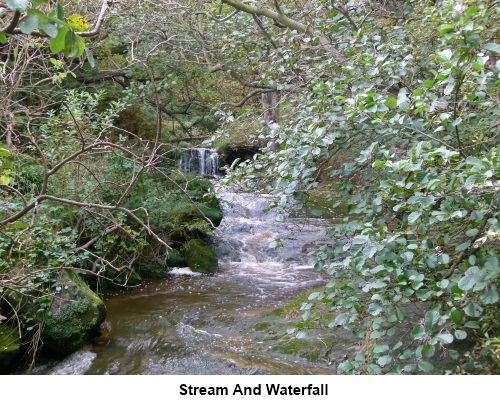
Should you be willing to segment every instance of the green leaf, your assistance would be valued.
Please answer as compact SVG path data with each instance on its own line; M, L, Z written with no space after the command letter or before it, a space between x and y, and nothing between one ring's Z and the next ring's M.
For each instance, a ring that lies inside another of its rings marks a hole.
M385 352L389 350L389 346L386 344L379 344L381 345L377 345L373 350L374 353L381 353Z
M338 365L337 370L340 374L346 374L354 370L354 368L352 364L347 360Z
M28 0L6 0L6 3L10 10L14 11L18 11L22 12L26 10L28 6Z
M87 59L88 62L91 68L94 68L95 66L95 60L93 54L89 48L87 47L85 47L85 52Z
M66 33L65 40L64 53L66 57L71 58L69 59L75 58L78 53L79 49L79 43L78 43L76 34L72 31L70 30Z
M453 55L451 50L450 49L446 49L446 50L439 52L438 51L438 56L444 61L450 61Z
M434 85L436 81L434 80L424 80L424 85L427 89L431 89Z
M350 317L346 314L341 314L336 317L333 323L335 327L336 326L341 326L349 324Z
M495 286L491 285L479 293L481 301L485 304L493 304L499 301L499 296Z
M484 49L491 52L496 54L500 54L500 45L495 43L487 43L483 45L482 44L482 49Z
M456 29L455 28L454 24L444 24L439 27L439 32L440 36L442 36L450 32L452 32Z
M28 14L25 19L24 19L19 23L19 27L22 33L26 34L30 34L35 30L38 25L39 20L37 15L32 14Z
M472 289L476 283L476 278L474 272L469 272L471 273L466 274L459 280L458 285L462 290L467 291Z
M37 7L43 4L45 4L49 2L51 0L32 0L32 3L34 7Z
M305 331L300 331L296 334L296 338L298 339L302 339L306 337L307 336L307 332Z
M69 29L65 27L61 28L60 28L58 32L56 37L52 38L50 41L50 49L52 53L58 53L64 50L65 46L65 39L66 35L69 31Z
M57 26L55 24L48 22L41 22L39 25L41 30L46 33L49 37L54 38L56 37L59 31Z
M85 49L85 43L82 37L75 34L73 31L69 30L66 34L65 38L65 42L64 49L65 56L71 59L78 57L82 55Z
M452 321L456 324L460 324L461 323L463 318L463 314L461 311L454 309L451 313L451 317Z
M436 337L437 340L443 343L448 344L452 343L454 339L452 334L448 333L440 333L442 334L438 334Z
M466 338L467 336L467 332L462 330L456 330L455 332L455 336L457 340L462 340Z
M381 368L377 365L372 363L367 366L367 372L370 374L380 374L381 372Z
M482 314L483 310L483 309L479 304L475 303L469 303L464 309L465 314L471 317L478 317Z
M1 32L0 33L0 44L5 44L7 41L7 37L5 33Z
M86 49L85 45L85 41L84 38L78 35L76 36L78 43L78 51L75 57L79 57L82 55L83 55L85 49Z
M398 104L397 99L392 97L390 97L386 99L385 104L388 107L393 108L397 108Z
M408 221L409 223L413 223L416 222L421 215L421 212L412 212L408 217Z
M382 367L383 367L391 363L393 359L392 360L392 356L388 355L383 355L385 356L381 356L377 361L378 364Z
M480 325L475 321L467 321L464 326L468 328L475 329L480 329Z
M65 17L65 14L63 6L58 2L56 5L55 12L55 17L60 20L64 21Z
M469 242L465 242L459 245L454 249L457 251L463 251L467 249L469 246L470 248L471 243Z
M477 14L480 10L480 8L478 7L472 6L467 8L465 15L466 18L470 18L473 15Z
M427 196L419 199L419 203L421 204L423 208L426 208L432 205L435 201L435 197L431 196Z
M415 371L417 366L414 364L408 364L404 366L403 370L407 373L411 373Z
M370 333L370 337L373 339L376 339L381 337L385 335L385 332L383 331L375 330Z
M472 237L477 235L479 232L480 231L476 228L473 228L466 231L466 236Z
M437 325L440 319L441 319L441 315L436 311L430 311L429 313L428 311L425 315L426 326L431 328Z
M430 363L426 361L419 361L418 364L418 366L421 371L428 372L430 373L431 372L434 370L434 366Z
M377 252L377 248L374 246L367 246L364 250L363 248L363 253L365 257L372 258L375 254ZM376 288L375 286L374 288ZM384 285L385 287L385 284Z

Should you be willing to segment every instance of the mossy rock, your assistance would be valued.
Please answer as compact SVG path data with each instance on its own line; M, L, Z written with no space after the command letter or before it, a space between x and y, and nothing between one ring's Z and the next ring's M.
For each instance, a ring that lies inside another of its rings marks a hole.
M188 265L193 271L197 272L210 274L216 272L218 268L218 260L214 251L201 239L192 239L183 246L182 254Z
M188 266L187 262L183 256L180 251L175 250L169 251L169 255L166 262L168 268L179 267L184 267Z
M58 353L65 354L72 353L87 343L98 333L101 324L106 318L106 309L101 299L88 287L80 276L75 271L62 271L58 281L60 292L54 296L50 309L46 317L41 337L45 348Z
M19 354L21 346L22 341L19 335L19 331L17 327L8 325L0 325L0 371L5 371L9 369Z
M302 294L289 303L282 306L273 311L270 315L281 316L288 318L297 317L302 313L301 308L303 304L309 301L308 298L314 292L318 292L322 289L313 289Z

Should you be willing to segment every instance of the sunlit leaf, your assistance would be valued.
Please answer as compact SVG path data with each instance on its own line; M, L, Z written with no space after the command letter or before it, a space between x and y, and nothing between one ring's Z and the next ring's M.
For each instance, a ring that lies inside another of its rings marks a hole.
M66 21L69 27L74 30L77 31L84 31L88 30L89 26L88 22L87 21L83 16L77 14L73 14L67 18Z

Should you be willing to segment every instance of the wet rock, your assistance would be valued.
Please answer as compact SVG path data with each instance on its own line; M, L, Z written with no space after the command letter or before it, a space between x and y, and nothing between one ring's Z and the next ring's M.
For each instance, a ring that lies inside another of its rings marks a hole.
M218 268L218 261L217 256L210 246L208 246L202 239L192 239L184 245L182 252L184 258L191 269L196 272L207 273L215 273Z
M214 238L211 243L213 248L216 253L218 258L222 261L227 262L237 262L241 261L241 249L243 244L240 240L226 239L216 239Z
M98 332L100 327L106 316L106 308L100 298L90 289L75 271L62 271L58 281L61 288L59 293L54 297L44 325L41 337L45 348L58 353L67 354L74 352L92 339Z
M93 344L100 345L100 346L105 345L111 340L112 334L112 330L111 323L107 321L105 321L99 326L98 336L95 337L92 341Z

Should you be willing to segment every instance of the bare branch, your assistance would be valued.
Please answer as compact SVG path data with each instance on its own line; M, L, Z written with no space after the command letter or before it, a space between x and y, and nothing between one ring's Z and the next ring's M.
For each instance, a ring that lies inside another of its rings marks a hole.
M255 96L259 94L271 92L272 92L276 91L273 89L256 89L244 96L239 102L235 103L228 102L224 103L221 104L221 107L229 106L230 107L235 107L235 108L243 106L248 100Z
M1 32L8 34L10 34L14 33L15 29L17 26L20 20L21 14L19 11L16 11L13 16L12 19L9 24L0 31Z

